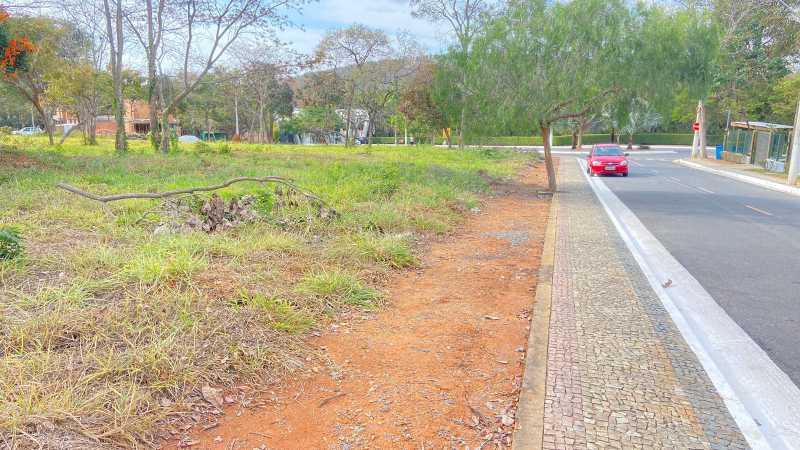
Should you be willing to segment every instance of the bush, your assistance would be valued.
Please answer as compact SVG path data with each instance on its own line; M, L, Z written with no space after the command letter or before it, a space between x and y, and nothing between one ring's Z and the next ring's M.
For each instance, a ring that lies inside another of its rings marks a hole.
M10 227L0 228L0 260L9 260L17 258L21 256L23 252L23 240L18 230Z
M366 286L356 277L347 273L338 271L322 271L306 275L298 286L298 292L313 296L334 305L347 305L370 309L374 308L380 299L380 294L375 290Z

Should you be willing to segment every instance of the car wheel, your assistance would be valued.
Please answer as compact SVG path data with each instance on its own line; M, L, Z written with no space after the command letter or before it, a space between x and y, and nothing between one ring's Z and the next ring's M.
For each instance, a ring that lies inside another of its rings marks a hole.
M626 172L622 174L623 177L627 177L628 175L628 173Z

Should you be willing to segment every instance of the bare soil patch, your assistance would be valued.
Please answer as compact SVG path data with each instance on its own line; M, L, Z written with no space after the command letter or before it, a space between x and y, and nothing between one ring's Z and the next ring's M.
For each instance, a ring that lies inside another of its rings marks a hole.
M547 185L543 164L526 170L516 182L494 185L495 194L484 201L480 211L473 211L463 227L450 237L431 243L420 268L391 277L387 294L389 305L377 314L360 314L329 326L321 336L312 339L311 344L320 349L327 364L310 362L310 370L267 390L255 407L229 406L217 425L186 437L176 445L210 449L257 448L283 449L374 448L505 448L510 446L543 238L549 211L549 200L537 198L536 192Z

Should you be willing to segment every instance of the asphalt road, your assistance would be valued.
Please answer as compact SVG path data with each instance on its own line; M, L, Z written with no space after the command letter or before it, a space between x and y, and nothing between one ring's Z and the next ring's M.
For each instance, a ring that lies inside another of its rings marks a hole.
M692 274L725 310L796 384L800 386L800 198L768 190L745 183L681 166L671 161L689 155L686 151L679 150L675 155L632 155L629 177L602 177L606 184L627 206L680 263Z

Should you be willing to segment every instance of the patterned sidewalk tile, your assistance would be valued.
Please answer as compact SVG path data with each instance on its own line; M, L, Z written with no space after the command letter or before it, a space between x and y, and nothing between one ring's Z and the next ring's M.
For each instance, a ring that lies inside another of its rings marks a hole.
M572 158L563 158L559 170L560 186L556 253L546 391L544 449L598 448L743 449L748 446L699 362L683 339L609 220Z

